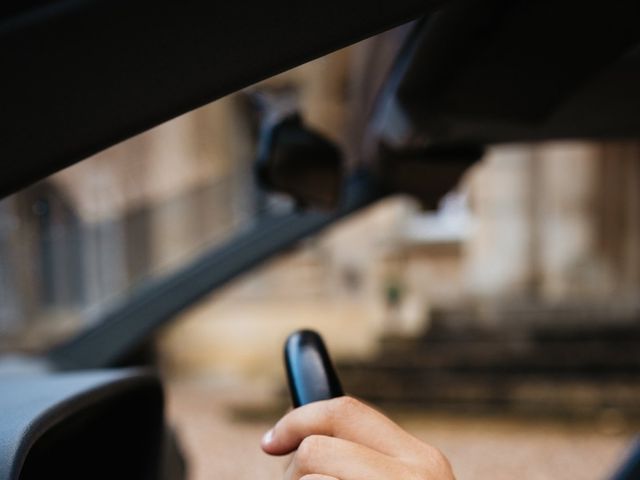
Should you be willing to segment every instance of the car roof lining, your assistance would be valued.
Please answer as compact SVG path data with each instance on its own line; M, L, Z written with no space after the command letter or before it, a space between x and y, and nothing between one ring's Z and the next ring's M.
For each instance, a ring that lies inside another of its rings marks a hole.
M116 143L202 105L275 74L420 16L439 4L442 0L402 0L378 3L374 9L366 0L311 2L276 0L266 2L212 2L208 1L174 2L107 0L77 1L63 0L44 6L37 1L29 10L20 9L0 20L0 63L3 67L0 124L0 155L4 172L0 177L0 198Z
M619 70L618 59L638 46L640 32L636 27L640 4L634 0L612 2L568 0L405 0L383 3L372 9L367 1L309 3L280 0L253 5L251 9L237 2L171 2L96 0L88 2L61 0L54 2L29 2L28 7L4 11L0 26L0 63L3 69L0 157L6 174L0 177L0 196L4 196L122 140L264 78L429 12L427 27L394 95L415 123L415 134L433 144L463 145L565 138L634 138L638 132L637 54ZM347 7L359 15L344 14Z

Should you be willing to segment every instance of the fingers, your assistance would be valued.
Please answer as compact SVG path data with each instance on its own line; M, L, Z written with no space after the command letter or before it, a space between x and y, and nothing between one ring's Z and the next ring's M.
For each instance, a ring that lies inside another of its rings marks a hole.
M424 451L424 444L406 432L382 414L358 401L350 397L341 397L335 399L311 403L293 410L283 417L270 432L263 437L262 447L265 452L274 455L282 455L294 451L307 436L318 435L338 438L359 444L386 455L400 457L410 457Z
M285 480L307 480L309 476L319 476L323 478L346 480L380 480L412 478L410 469L398 460L358 444L342 439L318 435L314 435L306 438L302 441L289 466L284 476Z
M339 480L337 478L319 474L311 474L307 475L304 475L304 476L299 479L301 480Z

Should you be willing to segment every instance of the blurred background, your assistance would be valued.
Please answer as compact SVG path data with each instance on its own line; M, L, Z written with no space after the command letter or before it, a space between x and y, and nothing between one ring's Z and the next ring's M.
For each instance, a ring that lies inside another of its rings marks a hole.
M170 413L190 464L190 478L279 478L283 463L259 453L259 438L288 406L281 351L285 337L295 328L315 328L323 334L335 359L346 390L379 406L411 432L442 449L450 457L459 479L602 479L616 466L640 421L640 142L583 143L564 142L493 147L441 202L437 210L426 211L413 199L399 196L386 199L267 262L181 314L146 346L147 359L157 365L166 379ZM379 37L324 57L176 119L84 161L0 202L0 352L39 353L87 327L112 305L155 278L160 278L244 231L266 210L289 211L296 207L286 198L262 193L253 177L260 118L257 100L272 95L295 102L309 126L340 145L363 114L353 101L367 94L366 73L387 44Z

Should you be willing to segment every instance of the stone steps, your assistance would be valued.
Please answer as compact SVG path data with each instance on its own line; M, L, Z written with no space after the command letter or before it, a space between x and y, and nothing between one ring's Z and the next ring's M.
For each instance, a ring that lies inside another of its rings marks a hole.
M640 325L636 323L614 328L601 327L571 331L545 328L486 330L465 329L455 332L439 324L423 337L413 338L386 337L382 340L379 353L367 361L344 361L337 365L345 387L350 393L376 402L464 410L489 410L557 414L592 414L599 411L614 410L633 417L640 417Z

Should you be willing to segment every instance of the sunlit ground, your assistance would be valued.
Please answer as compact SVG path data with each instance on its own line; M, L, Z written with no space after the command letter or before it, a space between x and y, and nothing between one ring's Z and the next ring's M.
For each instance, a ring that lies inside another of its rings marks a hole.
M459 480L550 480L606 480L623 454L632 435L633 427L600 420L578 424L569 422L505 418L452 417L435 414L398 412L390 414L413 434L439 447L450 459ZM281 478L286 459L267 457L259 448L259 439L277 417L278 403L271 392L253 388L234 386L215 386L198 383L175 382L168 385L170 415L179 433L189 464L190 480L216 479L253 480Z

